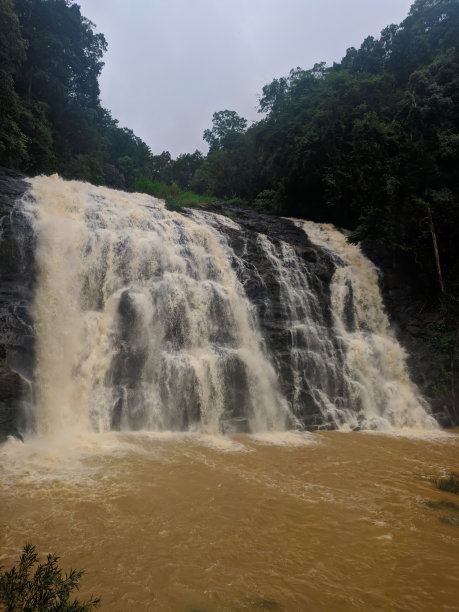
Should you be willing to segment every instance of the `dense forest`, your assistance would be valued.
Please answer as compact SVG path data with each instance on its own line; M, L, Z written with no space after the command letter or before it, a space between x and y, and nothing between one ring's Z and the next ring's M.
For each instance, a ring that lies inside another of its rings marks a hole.
M123 189L133 189L136 176L151 173L151 153L148 147L128 129L119 127L108 111L100 105L98 78L103 65L102 58L107 46L103 35L95 33L93 24L81 15L79 5L63 0L0 0L0 69L1 73L0 86L0 164L31 174L57 172L68 178L78 178Z
M351 230L350 239L383 248L409 268L425 295L432 296L444 314L442 334L436 336L453 371L458 342L459 267L457 253L459 217L459 0L416 0L402 24L386 26L378 39L367 37L358 49L350 47L341 61L330 66L320 63L309 69L296 68L263 87L259 100L260 121L250 125L234 111L224 110L214 113L211 126L202 136L209 146L208 154L186 153L174 160L167 151L155 155L131 130L121 127L100 102L98 80L107 43L91 22L81 15L79 6L69 0L0 0L0 164L30 174L57 172L67 178L76 178L121 189L144 191L179 203L193 201L180 196L194 192L197 200L230 199L264 212L331 222Z

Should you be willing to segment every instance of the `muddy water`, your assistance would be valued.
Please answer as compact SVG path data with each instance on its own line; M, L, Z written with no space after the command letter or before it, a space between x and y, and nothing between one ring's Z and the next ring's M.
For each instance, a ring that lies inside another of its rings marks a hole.
M439 433L423 438L354 433L325 432L312 434L288 433L262 438L250 437L224 438L187 435L106 433L54 444L10 442L0 449L0 564L7 566L18 556L21 546L28 541L35 543L40 554L57 551L65 568L80 567L87 569L80 596L87 597L91 592L103 596L102 610L230 611L245 610L459 610L459 498L437 490L428 478L459 470L459 429L449 435Z

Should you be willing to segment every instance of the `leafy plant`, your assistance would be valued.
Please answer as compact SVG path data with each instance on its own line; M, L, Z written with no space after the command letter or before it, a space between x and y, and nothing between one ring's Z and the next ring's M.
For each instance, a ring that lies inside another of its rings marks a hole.
M26 544L20 557L18 565L5 572L0 565L0 607L7 612L17 612L21 611L34 612L89 612L100 605L100 598L91 597L87 602L80 603L78 599L70 600L72 591L79 590L79 583L84 574L83 570L72 569L63 575L63 571L58 565L59 558L54 554L48 554L45 563L39 563L32 575L33 567L38 563L39 559L34 546L30 544Z

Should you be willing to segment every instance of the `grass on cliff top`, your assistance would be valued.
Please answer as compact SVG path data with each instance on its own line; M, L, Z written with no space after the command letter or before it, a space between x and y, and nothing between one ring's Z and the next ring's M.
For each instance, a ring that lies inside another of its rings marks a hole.
M189 190L182 189L176 184L168 185L157 180L153 181L141 176L135 183L135 189L137 192L146 193L157 198L165 200L166 206L170 210L180 210L184 207L189 206L200 205L213 202L217 199L212 196L197 194Z
M144 193L165 201L166 207L170 210L180 211L184 207L192 207L206 208L206 205L223 202L229 205L235 206L239 208L251 208L248 201L237 197L220 199L212 195L198 194L190 190L182 189L175 183L168 185L158 180L152 181L144 177L135 180L135 192Z

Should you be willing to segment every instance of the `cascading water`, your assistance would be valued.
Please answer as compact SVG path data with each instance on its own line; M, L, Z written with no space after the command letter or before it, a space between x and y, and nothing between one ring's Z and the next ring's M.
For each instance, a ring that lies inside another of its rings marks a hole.
M312 275L291 246L283 242L276 246L267 236L260 234L257 240L258 244L275 272L275 277L279 285L281 316L290 340L288 367L291 373L292 381L291 403L294 414L301 415L306 405L313 418L312 425L337 427L355 418L351 406L347 406L340 345L336 343L334 331L328 320L328 312L323 310L317 296L317 279Z
M252 309L231 265L230 249L222 235L200 221L198 212L192 219L166 210L161 202L147 196L127 194L76 182L64 182L57 177L32 179L27 209L35 217L38 277L34 309L37 361L35 378L37 427L41 432L91 427L101 430L117 428L164 430L183 430L199 427L208 433L259 430L285 429L289 409L278 390L275 372L262 350L261 340Z
M435 420L426 413L427 405L411 382L406 365L406 354L391 331L389 321L384 309L378 283L377 271L368 259L364 257L358 246L348 243L344 234L330 225L323 225L310 222L295 221L304 230L313 243L329 251L336 266L330 288L330 294L333 332L337 340L340 365L348 409L343 411L342 421L352 424L356 422L364 428L380 429L412 427L421 429L438 427Z
M35 177L21 205L32 220L37 242L35 257L37 275L33 311L36 361L33 384L35 430L44 436L66 431L134 429L189 431L220 433L277 431L292 427L432 428L436 426L408 376L403 351L390 332L372 265L336 229L297 221L334 271L330 287L315 275L294 245L256 230L251 232L225 216L194 210L183 214L167 211L162 202L142 194L128 194L77 182L66 182L56 177Z

